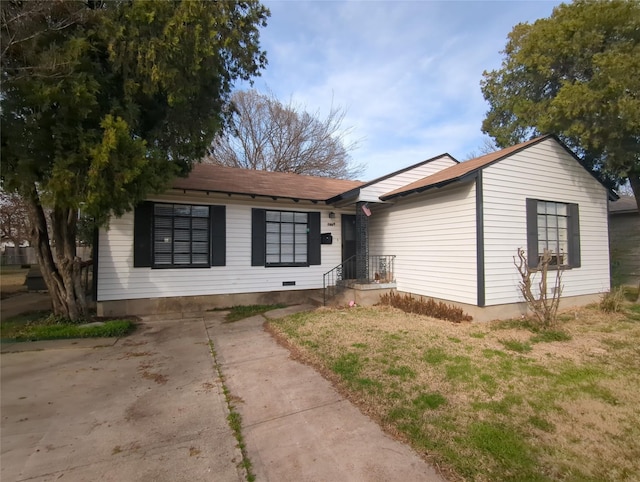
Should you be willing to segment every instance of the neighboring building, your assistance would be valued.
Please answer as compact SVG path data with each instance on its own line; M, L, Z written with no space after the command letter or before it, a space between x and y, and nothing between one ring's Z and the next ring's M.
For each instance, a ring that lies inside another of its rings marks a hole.
M97 305L100 314L130 314L169 311L187 311L245 303L302 302L322 290L324 273L336 273L338 278L352 278L458 304L479 320L517 315L527 310L517 287L519 277L512 261L518 247L523 247L534 263L544 247L557 251L557 262L565 267L563 303L584 305L609 289L607 210L608 191L555 136L546 136L462 163L445 154L367 183L203 165L197 165L188 178L177 180L170 191L139 206L136 211L111 221L109 230L100 230L96 261Z
M621 196L619 200L609 202L609 230L612 279L614 284L632 284L637 286L640 282L640 218L635 198L631 196Z

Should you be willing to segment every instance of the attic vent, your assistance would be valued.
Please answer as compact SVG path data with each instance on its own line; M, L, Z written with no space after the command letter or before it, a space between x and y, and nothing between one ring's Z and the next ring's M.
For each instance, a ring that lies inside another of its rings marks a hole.
M282 284L284 286L295 286L296 284L296 282L294 281L283 281Z

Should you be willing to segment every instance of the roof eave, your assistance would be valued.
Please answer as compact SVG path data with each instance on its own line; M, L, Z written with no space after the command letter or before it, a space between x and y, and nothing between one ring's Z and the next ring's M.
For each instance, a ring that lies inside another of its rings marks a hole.
M242 193L244 192L227 191L210 189L187 188L173 187L170 189L176 191L182 191L186 194L187 191L196 192L203 192L208 194L212 193L219 194L225 194L229 196L235 195L238 196L247 196L253 198L267 198L273 200L277 200L282 199L287 200L291 200L295 202L304 201L308 201L315 204L320 203L328 204L328 201L324 199L314 198L295 197L272 194Z
M463 175L426 186L402 192L388 196L382 196L379 198L383 201L387 201L399 197L404 197L412 194L416 194L424 192L431 189L435 189L442 188L454 183L463 183L476 178L477 172L482 168L478 168Z

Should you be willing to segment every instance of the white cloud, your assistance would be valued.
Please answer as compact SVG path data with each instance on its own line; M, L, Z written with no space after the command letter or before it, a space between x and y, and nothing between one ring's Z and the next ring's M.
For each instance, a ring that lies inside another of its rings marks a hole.
M270 90L283 101L291 100L313 112L326 113L332 105L347 108L344 126L353 128L352 139L362 139L361 147L353 153L354 161L368 166L363 179L371 179L398 168L447 152L461 159L482 144L481 122L487 109L479 87L483 70L498 68L507 35L516 23L548 16L557 2L319 2L279 2L265 2L272 12L269 24L262 32L261 37L270 64L254 86L260 90Z

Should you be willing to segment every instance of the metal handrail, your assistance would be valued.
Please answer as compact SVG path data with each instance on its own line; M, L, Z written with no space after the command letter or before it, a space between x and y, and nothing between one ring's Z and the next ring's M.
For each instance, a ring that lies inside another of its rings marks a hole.
M395 255L371 255L367 256L367 261L366 270L356 270L357 257L355 254L323 275L323 304L327 305L327 300L338 294L338 292L348 286L349 282L365 284L368 283L386 283L395 281L394 270L394 263ZM355 277L358 272L363 272L367 273L367 279L362 279Z

